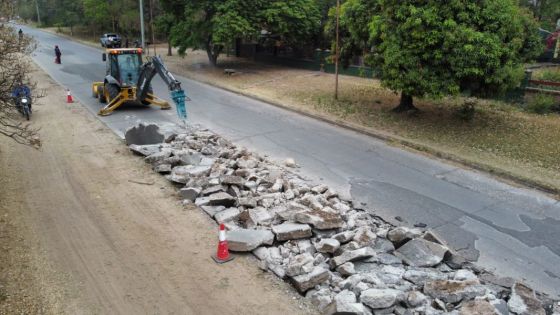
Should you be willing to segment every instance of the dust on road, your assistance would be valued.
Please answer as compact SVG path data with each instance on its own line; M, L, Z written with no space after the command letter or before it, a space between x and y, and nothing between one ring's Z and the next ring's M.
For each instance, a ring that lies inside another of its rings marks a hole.
M79 104L65 104L65 91L41 71L34 71L33 78L50 93L34 109L33 122L41 127L42 151L18 145L5 138L0 138L0 261L0 313L16 313L126 314L286 314L315 312L288 285L259 270L250 257L240 257L225 265L215 265L209 256L216 250L217 227L195 207L183 208L176 196L176 189L163 178L153 173L141 159L131 154L121 140Z

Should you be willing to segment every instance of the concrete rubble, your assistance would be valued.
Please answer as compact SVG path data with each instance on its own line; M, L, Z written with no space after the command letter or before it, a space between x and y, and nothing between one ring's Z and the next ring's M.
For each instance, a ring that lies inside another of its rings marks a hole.
M185 200L184 204L194 203L217 222L226 224L229 244L231 251L250 252L259 260L260 267L291 283L324 314L488 314L539 315L549 314L559 315L560 304L522 284L511 279L498 277L461 257L446 247L446 243L433 232L404 226L394 227L350 200L343 198L326 185L316 185L294 173L295 161L289 158L279 164L237 146L218 135L196 127L188 127L180 132L162 135L159 144L132 144L129 148L178 187L178 196ZM152 134L156 128L143 126L131 130L131 137L138 142L141 129Z

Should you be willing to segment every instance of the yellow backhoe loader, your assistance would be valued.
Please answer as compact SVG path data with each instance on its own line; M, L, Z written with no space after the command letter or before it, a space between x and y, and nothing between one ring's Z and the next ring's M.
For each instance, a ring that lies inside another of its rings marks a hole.
M129 103L140 103L146 105L153 105L158 106L162 109L167 109L171 108L168 102L157 97L153 93L151 82L156 73L160 75L169 88L173 99L175 101L180 118L186 119L185 100L185 95L178 81L173 76L165 67L160 57L156 56L150 57L146 63L142 63L142 49L138 48L115 48L113 49L107 49L106 53L103 53L102 58L106 63L106 76L103 82L94 82L92 86L92 93L93 97L98 98L100 103L108 103L97 113L100 115L109 115L115 110L124 104ZM181 114L185 114L183 118Z

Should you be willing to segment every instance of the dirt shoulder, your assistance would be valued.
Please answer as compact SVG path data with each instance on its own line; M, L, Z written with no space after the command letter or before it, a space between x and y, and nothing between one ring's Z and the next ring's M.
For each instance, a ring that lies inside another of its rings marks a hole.
M214 264L210 256L216 249L217 226L195 207L183 208L176 196L176 188L155 173L138 157L131 154L122 141L78 103L65 104L65 96L51 79L42 71L34 71L33 78L50 94L34 107L33 123L40 127L43 146L41 151L17 145L5 138L0 138L0 170L2 174L0 186L0 241L2 272L0 278L0 314L27 313L144 314L265 314L314 313L313 309L288 285L261 271L250 256L238 256L233 262L223 265Z

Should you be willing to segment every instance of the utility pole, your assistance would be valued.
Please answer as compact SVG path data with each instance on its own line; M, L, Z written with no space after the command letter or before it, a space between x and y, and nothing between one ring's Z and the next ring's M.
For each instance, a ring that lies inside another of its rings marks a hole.
M141 45L144 50L145 47L145 36L144 21L143 2L143 0L139 0L140 18L141 36Z
M36 9L37 17L37 21L39 25L41 24L40 15L39 7L38 2L38 0L35 0Z
M340 0L337 0L336 19L336 33L335 54L335 97L334 95L335 100L338 100L338 88L339 82L338 84L339 70L339 27L340 5Z

